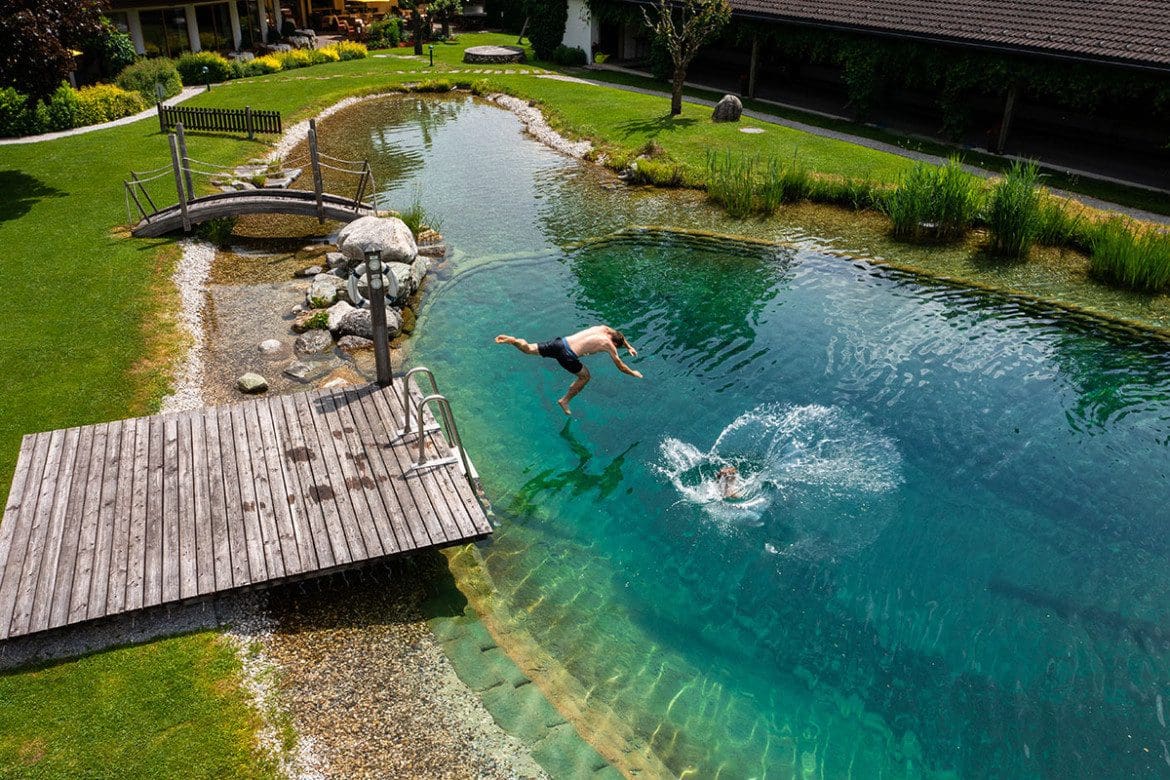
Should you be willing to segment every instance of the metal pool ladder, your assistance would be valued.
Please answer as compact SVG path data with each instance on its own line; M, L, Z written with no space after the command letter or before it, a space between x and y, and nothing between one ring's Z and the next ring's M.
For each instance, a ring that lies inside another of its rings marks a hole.
M398 436L407 441L414 436L418 443L417 458L407 470L413 470L440 465L461 463L465 475L474 492L478 492L476 482L478 475L470 461L459 435L453 412L447 398L440 393L433 372L423 365L409 370L402 378L402 403L406 418L402 429L398 430ZM454 454L428 460L426 452L426 433L442 431L437 421L427 426L424 413L428 405L436 405L446 427L444 434L450 450L458 452L458 457ZM418 427L412 431L411 380L418 386L418 375L426 376L433 392L421 396L414 405L413 410Z

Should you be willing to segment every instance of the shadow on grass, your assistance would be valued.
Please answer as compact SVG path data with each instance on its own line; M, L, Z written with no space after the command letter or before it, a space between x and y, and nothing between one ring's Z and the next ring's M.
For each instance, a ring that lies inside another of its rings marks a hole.
M627 137L638 134L644 134L656 136L664 132L671 132L689 128L699 121L692 117L674 116L667 114L656 118L641 120L631 120L615 125Z
M6 221L20 218L27 214L37 202L46 197L63 197L69 194L45 184L38 179L18 170L0 170L0 192L5 192L5 197L0 202L0 221Z

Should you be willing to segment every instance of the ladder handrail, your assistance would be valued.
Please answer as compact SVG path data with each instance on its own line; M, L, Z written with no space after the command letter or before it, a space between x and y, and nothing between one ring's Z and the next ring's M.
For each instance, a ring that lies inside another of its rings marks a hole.
M402 406L405 411L406 418L401 433L403 437L411 434L410 403L410 379L417 374L424 374L429 378L433 394L439 394L439 389L433 373L430 369L424 366L419 366L410 369L402 378ZM419 430L421 434L423 429L420 424ZM414 386L418 386L417 379Z
M454 415L448 399L439 393L435 393L421 398L416 406L419 430L423 431L423 417L426 406L431 403L437 403L448 429L445 433L448 446L457 449L464 468L465 475L474 493L475 487L473 473L467 454L460 437L454 419ZM426 456L425 452L426 436L420 434L418 441L418 459L414 466L421 467L426 464Z

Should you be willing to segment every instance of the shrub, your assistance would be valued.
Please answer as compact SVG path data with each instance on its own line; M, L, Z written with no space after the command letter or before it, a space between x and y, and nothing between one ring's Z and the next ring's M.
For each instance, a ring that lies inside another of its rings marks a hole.
M180 93L182 89L182 81L173 61L165 58L143 58L126 67L117 77L116 82L117 86L127 91L138 92L151 106L158 102L156 85L161 85L164 99L172 97Z
M35 133L61 131L93 122L79 120L79 108L78 93L67 84L63 84L53 93L48 102L38 103L34 109L37 116Z
M368 57L368 50L366 46L362 44L350 41L341 41L328 48L332 48L336 50L341 61L347 61L361 59Z
M276 53L272 55L280 64L283 70L289 70L303 67L307 67L313 64L311 56L306 50L298 49L293 49L289 51Z
M881 208L893 224L893 235L897 238L912 241L935 240L949 242L962 238L978 213L982 199L982 184L975 176L964 171L959 161L953 158L941 167L923 163L916 164L891 193L882 201Z
M207 51L187 52L180 56L176 64L184 86L198 86L209 82L220 82L238 77L239 73L239 67L219 54ZM202 72L206 66L207 73Z
M451 83L445 80L432 80L428 79L418 83L412 87L412 91L419 92L445 93L451 91L453 87Z
M529 24L528 29L528 36L537 58L548 61L564 38L568 17L568 0L542 0L541 2L531 3L528 7Z
M565 66L570 66L583 67L588 64L588 57L585 51L579 47L569 47L562 44L557 46L552 53L552 58L553 62Z
M331 63L339 61L340 57L336 49L327 47L322 48L306 50L312 65Z
M102 31L85 46L86 51L96 56L100 64L100 71L103 78L109 78L114 76L136 61L137 55L130 36L117 30L108 20L103 20Z
M220 249L226 249L230 247L233 233L236 223L236 217L228 216L211 219L197 227L197 234Z
M22 136L32 132L29 128L35 117L29 107L28 97L18 92L12 87L0 88L0 136L5 137Z
M1159 230L1149 229L1139 231L1132 221L1121 217L1113 217L1097 226L1093 236L1090 269L1092 274L1103 281L1141 291L1158 292L1170 289L1170 235Z
M117 86L104 84L81 88L76 94L77 107L76 126L90 125L110 121L138 113L146 109L148 105L139 93L125 90Z
M396 48L403 39L403 20L396 17L391 17L371 24L367 29L367 43L370 48Z
M1041 193L1037 185L1039 175L1037 166L1033 161L1025 164L1017 162L1013 164L1005 177L996 182L992 190L986 217L990 238L989 250L994 254L1014 258L1025 258L1040 231L1042 220L1040 207Z
M281 62L272 55L267 55L242 62L240 66L241 74L246 77L264 75L279 72L282 68Z

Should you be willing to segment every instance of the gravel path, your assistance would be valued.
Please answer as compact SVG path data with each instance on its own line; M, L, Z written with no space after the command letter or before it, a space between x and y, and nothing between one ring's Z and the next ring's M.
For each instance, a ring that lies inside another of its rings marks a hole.
M152 107L134 115L104 123L75 128L68 130L10 139L0 139L0 145L11 145L36 143L84 134L133 123L146 118L157 116L157 108ZM203 87L186 87L177 95L164 101L164 105L171 106L186 100L203 91Z
M204 376L206 285L215 256L215 249L211 244L187 237L179 242L182 254L172 278L181 298L179 319L191 339L191 344L184 359L175 371L173 392L162 400L159 411L166 412L187 411L205 406L205 401L202 389Z

